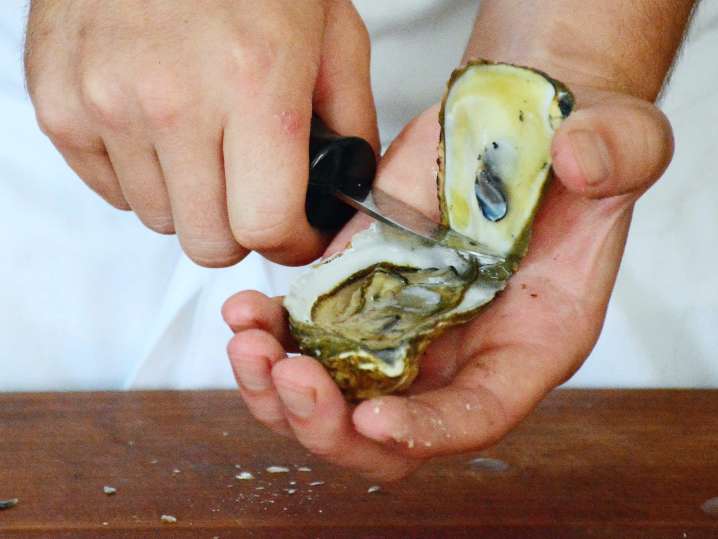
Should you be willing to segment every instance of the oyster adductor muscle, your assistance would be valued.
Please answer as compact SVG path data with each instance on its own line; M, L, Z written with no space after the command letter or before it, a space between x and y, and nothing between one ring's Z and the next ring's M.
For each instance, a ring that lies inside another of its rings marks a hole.
M440 111L441 136L439 144L438 196L443 224L485 246L505 261L487 265L479 259L446 246L433 244L378 223L355 235L346 250L319 263L295 281L285 300L291 330L302 351L320 360L349 399L360 399L399 391L409 386L419 372L419 358L429 343L445 329L473 318L503 288L526 250L535 211L550 174L551 159L550 148L554 132L573 107L573 97L563 85L540 72L528 68L475 60L452 74Z

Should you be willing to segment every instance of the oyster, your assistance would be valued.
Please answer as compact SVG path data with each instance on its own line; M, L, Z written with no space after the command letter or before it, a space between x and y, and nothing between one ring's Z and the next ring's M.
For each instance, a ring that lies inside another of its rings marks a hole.
M292 332L302 351L321 361L348 398L361 399L406 389L418 374L418 360L430 341L446 328L470 319L502 289L527 248L532 220L550 171L550 149L553 133L572 108L573 98L564 86L537 71L512 65L475 61L452 74L440 113L441 129L438 184L442 221L453 229L484 244L505 261L489 265L444 245L433 244L378 223L355 235L348 249L319 263L295 281L285 300Z

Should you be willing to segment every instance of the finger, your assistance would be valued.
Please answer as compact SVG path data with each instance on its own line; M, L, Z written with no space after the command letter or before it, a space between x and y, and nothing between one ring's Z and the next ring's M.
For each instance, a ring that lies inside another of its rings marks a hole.
M440 220L439 208L436 195L436 142L439 138L439 124L436 120L440 107L434 105L408 123L392 143L381 160L375 183L380 188L418 209L433 220Z
M375 220L368 215L358 211L337 234L328 246L326 250L323 254L323 257L329 257L347 248L350 243L353 236L360 231L369 227Z
M454 378L461 364L458 352L464 348L467 337L465 334L467 326L460 326L442 334L432 342L422 355L419 374L408 390L409 394L418 394L449 385Z
M84 150L58 146L66 162L85 183L96 193L115 208L123 210L130 210L131 208L125 197L108 155L102 145L102 149Z
M359 136L370 142L377 154L379 150L379 140L375 106L371 88L370 73L370 46L368 33L364 24L352 3L347 1L339 1L330 3L326 16L327 22L323 39L323 49L321 62L314 91L313 104L314 112L334 131L344 135Z
M223 318L232 331L236 333L251 329L259 329L270 333L282 346L286 350L294 353L297 349L296 343L292 337L288 327L288 315L283 306L283 297L270 298L258 291L249 290L238 293L227 300L221 309Z
M228 353L235 377L243 400L254 417L259 421L276 432L287 435L291 435L291 430L285 418L283 406L273 385L271 374L272 365L286 356L282 347L273 337L264 331L256 330L248 330L237 334L231 339L228 348Z
M409 397L387 396L364 402L354 412L353 421L358 432L371 439L396 448L404 455L415 458L427 458L439 455L479 449L497 441L504 432L503 427L507 425L497 398L483 388L464 388L454 385Z
M419 461L411 460L397 455L378 444L359 435L352 426L350 410L339 389L321 365L314 359L304 356L279 361L272 370L273 380L287 413L287 418L299 442L312 452L334 463L351 468L372 479L391 480L404 476L419 465Z
M210 267L223 267L231 265L242 259L248 252L235 241L230 228L227 209L225 183L221 152L222 144L219 131L213 134L209 128L204 129L200 126L186 125L159 133L155 142L160 164L166 180L175 228L184 252L199 265Z
M433 106L409 123L396 138L379 163L375 182L377 186L423 212L431 219L440 220L439 209L436 198L436 164L435 149L439 134L439 124L435 121L439 106ZM369 226L374 220L362 213L357 213L336 236L324 254L330 255L344 249L355 233Z
M624 96L612 96L576 112L567 119L555 135L552 146L553 167L557 177L571 190L596 199L631 193L637 196L650 187L661 175L669 163L673 153L673 138L670 123L658 108L640 99Z
M145 226L159 233L166 234L175 233L169 197L162 172L154 147L149 143L142 143L140 137L115 136L105 137L109 158L118 177L124 197Z
M47 135L76 174L96 193L117 209L127 210L131 209L122 193L117 177L108 158L106 149L84 104L78 89L78 64L73 54L57 54L53 47L31 47L32 43L38 38L31 33L28 37L25 61L26 67L27 88L33 103L38 125L43 133ZM45 21L36 21L32 25L35 35ZM30 17L36 15L32 10Z
M39 127L49 138L75 173L94 191L115 208L129 210L130 206L124 196L117 177L108 156L106 148L101 138L88 126L92 123L86 119L77 96L71 93L64 102L58 102L57 93L43 89L48 85L44 84L40 88L35 89L33 97Z
M306 73L292 73L290 69L285 75L293 84L281 90L268 90L269 97L263 103L257 98L236 103L225 129L224 144L225 172L227 180L227 201L232 232L238 243L247 249L257 251L268 259L287 265L303 264L319 257L327 242L327 238L309 225L305 212L305 203L308 172L308 146L311 115L311 87L314 80L308 81Z
M358 432L371 439L399 448L403 455L425 458L438 455L482 449L494 444L519 423L553 387L568 376L566 366L537 351L537 347L521 347L517 346L489 352L465 366L450 386L406 398L393 396L376 399L363 403L355 410L353 420Z

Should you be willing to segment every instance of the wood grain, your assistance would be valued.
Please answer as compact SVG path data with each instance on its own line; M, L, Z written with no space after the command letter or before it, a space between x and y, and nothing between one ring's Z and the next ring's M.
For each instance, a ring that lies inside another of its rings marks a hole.
M468 463L476 454L436 460L402 482L386 485L379 492L368 494L369 482L318 460L293 442L269 433L251 419L235 392L175 392L16 394L0 395L0 499L19 498L17 507L0 511L0 537L96 538L293 537L349 538L412 537L570 538L577 537L644 538L718 538L718 515L710 516L700 506L718 493L718 391L592 391L562 390L554 392L520 428L483 456L501 459L510 466L504 471L477 470ZM290 473L268 474L264 468L273 465L288 466ZM234 478L243 469L256 477L248 482ZM160 522L163 513L177 517L175 525ZM105 485L117 488L115 496L102 493ZM310 472L296 470L300 465L312 468Z

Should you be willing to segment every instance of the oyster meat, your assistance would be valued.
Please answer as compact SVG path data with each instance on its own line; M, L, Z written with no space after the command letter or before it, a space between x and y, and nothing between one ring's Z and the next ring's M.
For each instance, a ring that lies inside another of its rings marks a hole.
M563 85L532 69L475 60L452 74L440 113L441 135L439 146L439 202L443 222L456 231L478 241L505 258L501 263L487 264L444 245L433 244L378 223L355 235L346 250L317 264L294 282L285 300L292 332L302 351L320 360L349 399L363 399L408 388L418 373L418 360L430 341L448 327L469 320L503 288L527 248L531 223L550 171L550 148L553 133L573 107L573 97Z

